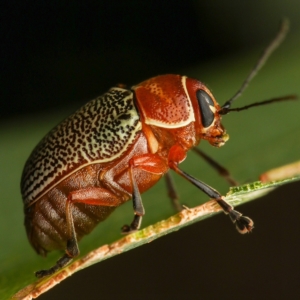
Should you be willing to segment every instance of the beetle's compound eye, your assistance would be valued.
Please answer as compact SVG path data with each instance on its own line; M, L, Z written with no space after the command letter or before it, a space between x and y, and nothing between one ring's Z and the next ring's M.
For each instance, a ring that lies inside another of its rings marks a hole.
M196 92L196 96L199 104L201 116L202 124L206 129L208 127L213 123L214 119L214 113L211 108L210 106L214 107L214 103L210 96L203 90L199 90Z

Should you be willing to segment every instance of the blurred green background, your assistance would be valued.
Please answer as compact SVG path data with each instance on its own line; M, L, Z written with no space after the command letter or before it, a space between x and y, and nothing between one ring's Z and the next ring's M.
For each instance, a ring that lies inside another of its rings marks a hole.
M60 254L52 252L46 260L36 255L27 240L23 226L23 210L19 184L22 168L33 147L55 124L90 99L101 94L116 83L135 84L155 75L167 73L183 74L200 79L212 90L221 105L236 92L262 50L274 36L281 18L285 16L291 20L291 31L284 43L271 58L235 106L293 93L300 95L300 5L298 0L278 1L129 1L97 1L64 3L60 1L37 3L4 1L2 29L4 40L2 47L0 131L0 298L5 299L14 291L33 281L33 272L41 268L50 267ZM252 235L239 236L223 214L199 223L149 244L89 268L75 275L44 295L39 299L140 299L164 298L239 299L289 298L299 294L299 237L298 212L300 208L299 182L279 189L268 196L243 206L238 209L254 219L256 227ZM200 147L229 169L240 183L257 180L259 175L268 169L299 160L300 102L288 102L230 114L224 117L224 124L231 138L222 149L214 149L204 141ZM131 203L126 203L79 244L82 253L119 238L120 227L132 219ZM165 193L163 181L143 195L146 212L143 227L174 214ZM226 183L192 152L181 168L225 193L228 189ZM175 177L182 203L193 207L208 198L179 178Z

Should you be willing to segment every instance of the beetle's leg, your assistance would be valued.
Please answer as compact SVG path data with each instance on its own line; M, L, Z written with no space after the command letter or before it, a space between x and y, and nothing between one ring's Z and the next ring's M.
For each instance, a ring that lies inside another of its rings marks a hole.
M91 205L108 206L118 206L120 203L117 197L109 191L107 189L103 188L89 187L91 188L86 188L74 191L69 193L66 203L66 216L68 235L69 237L67 241L66 253L72 258L79 255L79 250L77 241L75 228L74 224L72 211L71 207L73 203L83 203Z
M223 196L217 191L208 185L201 181L184 172L178 167L178 163L184 159L186 152L180 146L176 145L171 148L169 155L169 164L170 168L174 170L178 174L190 182L210 197L216 200L226 214L230 214L229 215L232 221L235 224L238 231L243 234L251 231L253 227L253 221L249 218L244 216L233 208L229 203L225 201Z
M35 273L36 277L41 278L45 276L51 275L68 264L75 257L79 255L79 250L73 218L72 211L71 207L74 202L83 203L91 205L110 206L118 206L120 203L119 199L116 196L106 189L102 188L90 187L92 188L86 188L75 191L69 193L66 203L66 220L67 226L68 236L65 255L58 260L54 266L47 270L41 270Z
M54 266L47 270L42 270L38 271L35 273L36 277L41 278L50 275L54 274L57 271L69 263L73 258L79 254L79 250L77 241L76 236L74 224L72 214L70 207L70 194L66 202L66 217L68 234L69 238L68 237L66 251L65 255L58 260Z
M253 222L249 217L244 216L233 208L229 203L225 201L223 196L213 188L201 181L191 176L178 168L177 164L174 163L171 167L174 171L184 178L186 179L197 187L210 197L216 200L226 214L230 214L229 215L233 223L235 224L238 231L243 234L249 232L253 229Z
M134 213L134 218L131 224L129 225L124 225L121 230L122 230L122 233L126 233L127 234L135 231L139 229L141 225L143 214L144 216L145 212L142 201L138 186L134 177L133 172L133 167L134 166L130 165L129 172L129 174L132 186L132 197Z
M237 186L238 184L238 182L234 179L231 176L228 170L222 166L217 162L213 159L204 153L203 151L196 147L192 148L192 150L200 156L212 167L219 173L219 175L226 179L228 183L232 186Z
M183 210L183 206L181 205L179 201L179 197L175 187L174 181L170 172L167 172L165 175L165 180L168 192L168 196L170 197L171 201L172 204L175 210L179 212L179 211Z
M70 204L72 200L70 200L70 194L66 202L66 220L67 224L68 236L67 242L66 251L65 255L58 260L54 266L47 270L42 270L38 271L35 273L36 277L41 278L45 276L51 275L69 263L72 259L78 255L79 255L79 249L76 236L72 213L70 208Z
M57 271L62 268L70 262L73 259L69 257L68 254L65 254L64 256L60 258L52 268L46 270L42 270L35 272L35 276L38 278L40 278L54 274Z
M132 191L132 195L134 214L134 219L130 225L124 225L122 228L122 233L129 233L135 231L139 229L141 224L142 218L145 213L138 185L135 178L134 173L134 167L147 172L155 174L162 175L168 171L168 167L167 162L156 154L144 154L130 159L129 164L129 176L131 181Z
M200 156L211 166L218 172L220 176L224 177L231 186L235 186L239 184L234 180L230 175L229 171L199 149L195 147L192 149ZM175 210L180 211L184 208L183 207L180 203L178 194L176 190L174 182L170 172L168 172L165 176L166 185L167 185L168 194L175 209Z
M75 257L79 255L79 250L77 241L75 228L74 224L72 211L71 207L73 203L84 203L89 205L108 206L118 206L120 203L119 199L113 194L105 188L95 187L90 187L74 191L69 193L66 204L66 216L68 235L67 245L66 250L66 254L70 256L71 258Z

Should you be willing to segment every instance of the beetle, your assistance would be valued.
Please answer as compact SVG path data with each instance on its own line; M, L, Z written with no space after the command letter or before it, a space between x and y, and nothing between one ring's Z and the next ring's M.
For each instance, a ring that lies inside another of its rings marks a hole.
M65 253L51 269L36 272L36 276L40 278L52 274L67 264L79 254L78 241L85 235L91 232L96 225L107 218L118 206L132 199L134 212L133 222L122 227L122 233L129 233L139 229L145 212L140 194L149 189L171 169L190 182L216 201L230 218L240 233L251 232L254 221L235 210L218 191L180 169L179 165L186 157L189 150L198 145L201 140L206 140L213 146L222 147L228 139L228 135L221 123L221 116L231 111L249 108L230 109L231 104L246 87L253 76L284 37L288 28L285 21L276 37L268 47L236 95L222 106L218 104L210 90L200 81L184 76L170 74L157 76L142 82L129 89L119 86L111 88L108 92L86 104L50 131L35 148L26 162L21 179L21 189L24 205L26 231L29 241L38 254L45 256L51 250L65 249ZM291 95L251 104L255 106L293 98Z

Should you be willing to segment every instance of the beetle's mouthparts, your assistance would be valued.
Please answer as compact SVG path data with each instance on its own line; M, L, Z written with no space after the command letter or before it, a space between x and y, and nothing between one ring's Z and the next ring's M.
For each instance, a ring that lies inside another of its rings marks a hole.
M224 143L228 141L229 139L229 135L226 133L224 133L224 136L223 134L222 138L224 142Z
M224 145L229 139L229 135L226 133L224 133L221 138L219 144L218 142L218 147L220 147Z
M209 141L211 145L213 145L215 147L220 147L224 145L229 139L229 135L226 133L222 134L224 135L215 136L217 137L213 138Z

